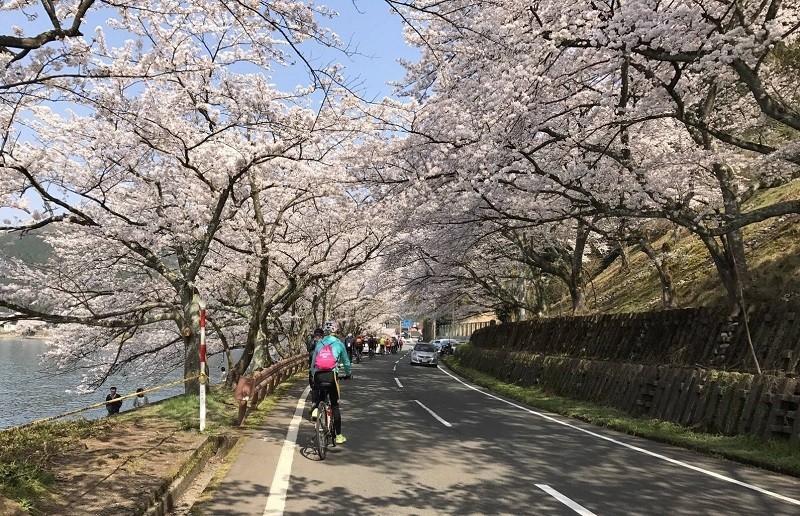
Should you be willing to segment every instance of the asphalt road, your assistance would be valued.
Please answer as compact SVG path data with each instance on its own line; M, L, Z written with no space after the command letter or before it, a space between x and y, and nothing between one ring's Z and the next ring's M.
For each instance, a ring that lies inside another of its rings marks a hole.
M410 366L406 351L354 365L354 379L343 382L343 432L349 441L344 445L330 450L325 460L320 462L312 446L313 426L307 419L308 405L303 394L307 384L300 381L274 411L261 439L250 439L223 481L206 511L212 515L343 514L585 514L609 515L620 514L743 514L800 515L800 480L763 471L581 423L497 398L460 380L446 369Z

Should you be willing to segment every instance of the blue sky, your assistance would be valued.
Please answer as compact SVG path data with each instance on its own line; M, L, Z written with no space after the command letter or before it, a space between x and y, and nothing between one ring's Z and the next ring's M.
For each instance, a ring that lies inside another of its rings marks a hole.
M318 0L317 3L325 5L339 13L338 18L317 20L323 25L330 28L339 35L343 42L358 50L359 55L349 57L340 52L328 52L324 54L317 50L313 51L317 59L314 64L326 64L334 60L346 66L347 75L357 81L367 98L382 97L391 94L391 89L386 82L403 80L404 70L397 62L398 58L416 60L419 52L404 43L402 35L402 21L398 15L394 14L383 0ZM4 13L0 26L0 34L11 34L11 26L16 24L23 28L28 36L33 34L46 24L46 17L41 6L25 8L31 14L35 14L40 18L33 22L16 11ZM307 83L307 78L299 67L295 69L276 69L274 79L280 88L293 89L300 82ZM104 19L110 11L104 9L98 9L88 17L84 35L91 36L98 17ZM106 25L101 20L98 24Z
M404 68L396 62L400 58L412 61L418 59L418 51L405 44L402 34L403 27L401 18L392 12L387 4L381 0L323 0L319 2L339 12L339 18L319 20L321 24L331 28L351 50L358 50L357 55L348 56L340 52L313 50L316 64L327 64L334 61L345 66L345 74L350 80L349 84L368 100L378 100L393 93L387 82L403 80ZM287 68L275 68L273 78L280 89L291 90L301 83L306 84L308 80L305 70L298 66ZM11 24L16 23L25 28L27 33L34 33L35 27L19 16L9 15L0 25L0 33L9 33ZM0 220L18 213L0 205Z
M367 98L380 98L391 94L392 87L385 85L390 81L401 81L404 76L404 69L397 63L397 59L416 60L419 52L404 43L402 33L403 28L401 18L390 10L389 6L381 0L323 0L319 2L339 12L339 17L332 20L321 20L323 24L329 27L338 34L342 41L358 51L358 55L348 57L341 53L331 54L327 60L335 60L346 67L346 74L362 87ZM281 82L280 71L276 71L276 81Z

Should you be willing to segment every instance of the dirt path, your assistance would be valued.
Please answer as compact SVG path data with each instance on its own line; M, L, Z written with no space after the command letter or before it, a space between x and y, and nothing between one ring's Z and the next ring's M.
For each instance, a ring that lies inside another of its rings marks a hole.
M58 495L40 509L42 514L74 514L91 515L110 514L121 515L138 513L150 503L151 493L163 486L168 485L206 437L198 432L182 430L179 423L152 418L137 422L115 422L101 437L79 440L69 453L58 456L55 460L57 466L54 471L56 478L53 490Z

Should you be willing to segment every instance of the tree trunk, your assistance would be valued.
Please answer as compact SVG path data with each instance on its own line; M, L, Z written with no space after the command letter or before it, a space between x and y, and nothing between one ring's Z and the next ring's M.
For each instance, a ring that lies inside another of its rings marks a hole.
M200 343L200 295L194 287L188 287L183 290L182 297L183 311L182 324L180 330L183 336L185 354L184 373L184 378L192 380L186 380L184 384L185 390L185 394L199 394L199 380L197 377L200 372L200 359L199 355Z
M583 259L583 255L590 232L590 227L585 223L579 220L576 233L575 247L572 253L570 275L568 286L570 293L572 303L573 313L578 313L583 309L584 303Z
M583 308L585 299L583 290L582 286L573 281L571 281L569 285L570 299L571 297L573 315L579 313Z
M626 249L624 244L622 241L618 241L617 244L619 248L619 254L621 261L621 266L623 270L627 272L630 268Z
M661 283L662 291L662 308L667 309L674 308L676 304L676 297L673 286L671 274L669 270L668 256L669 250L669 244L666 242L662 248L662 254L659 256L647 240L643 239L639 239L639 244L643 251L651 260L655 267Z
M545 312L547 308L547 304L544 297L544 291L542 283L543 281L540 275L537 279L533 280L533 286L535 298L535 311L536 315L540 315Z
M728 304L732 309L738 306L738 293L741 289L744 294L748 290L747 286L742 280L742 274L746 275L746 265L744 261L744 248L740 233L733 239L729 233L728 238L722 237L721 245L712 237L701 237L708 250L719 276L721 282L726 291Z

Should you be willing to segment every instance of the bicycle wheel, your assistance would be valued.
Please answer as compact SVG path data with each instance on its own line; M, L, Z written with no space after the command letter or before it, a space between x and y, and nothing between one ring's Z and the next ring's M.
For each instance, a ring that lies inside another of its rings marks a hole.
M329 443L334 447L336 447L336 442L335 437L336 439L334 419L332 408L329 404L326 408L328 412L327 419L329 423L328 428Z
M325 402L321 401L318 405L318 413L315 425L315 445L318 455L322 461L325 459L327 450L328 430L329 425L327 419L327 408Z

